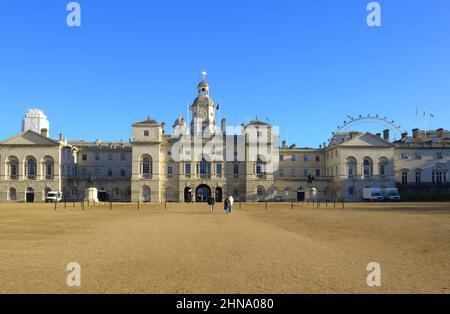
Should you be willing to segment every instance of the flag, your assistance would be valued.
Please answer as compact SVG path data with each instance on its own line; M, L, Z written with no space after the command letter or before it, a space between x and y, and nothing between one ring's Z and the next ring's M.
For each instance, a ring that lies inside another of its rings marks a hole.
M430 111L430 116L431 118L435 118L435 117Z
M426 111L423 112L423 117L426 117Z
M220 110L220 102L218 102L216 108L216 110Z
M348 115L345 116L349 119L352 119L352 116Z
M416 109L416 117L418 117L418 116L419 111L417 107Z

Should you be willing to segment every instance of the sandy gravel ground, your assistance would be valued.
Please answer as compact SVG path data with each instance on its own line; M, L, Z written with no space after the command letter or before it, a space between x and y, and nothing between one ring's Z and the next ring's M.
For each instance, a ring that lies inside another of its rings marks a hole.
M227 216L219 205L215 214L209 214L204 204L169 204L166 211L163 205L146 205L137 210L136 204L115 204L111 212L107 206L90 207L82 211L80 205L60 205L55 212L52 204L0 204L0 293L398 293L414 292L423 293L450 293L450 204L351 204L344 209L331 207L317 209L311 206L296 205L293 210L288 203L270 204L267 211L263 204L243 204L242 211L236 206L234 214ZM369 288L366 283L368 262L379 262L382 273L382 287ZM67 265L70 261L81 264L81 288L70 288L66 285Z

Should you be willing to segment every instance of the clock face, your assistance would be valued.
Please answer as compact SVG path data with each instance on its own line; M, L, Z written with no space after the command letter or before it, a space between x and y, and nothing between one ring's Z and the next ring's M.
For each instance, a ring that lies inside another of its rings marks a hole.
M198 117L199 115L199 118L203 120L204 119L207 117L207 114L205 110L201 109L199 111Z

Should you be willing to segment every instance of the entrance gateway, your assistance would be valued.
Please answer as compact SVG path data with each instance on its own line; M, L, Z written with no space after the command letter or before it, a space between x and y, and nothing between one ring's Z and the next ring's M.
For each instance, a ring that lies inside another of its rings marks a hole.
M26 202L29 203L34 203L35 197L35 193L33 188L29 187L28 189L27 187L26 194Z
M207 202L208 199L211 195L211 189L208 185L202 184L197 187L195 197L196 195L196 202Z

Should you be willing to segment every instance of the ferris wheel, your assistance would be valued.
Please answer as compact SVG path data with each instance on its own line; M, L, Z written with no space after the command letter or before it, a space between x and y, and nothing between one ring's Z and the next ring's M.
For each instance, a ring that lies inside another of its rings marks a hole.
M396 124L395 121L388 118L377 115L372 115L369 114L365 115L360 115L356 117L351 116L347 115L345 120L342 125L338 126L336 132L340 132L349 131L354 127L358 125L365 124L372 124L381 125L386 128L392 131L393 135L398 138L400 137L403 132L400 125Z

